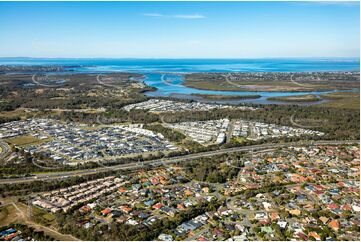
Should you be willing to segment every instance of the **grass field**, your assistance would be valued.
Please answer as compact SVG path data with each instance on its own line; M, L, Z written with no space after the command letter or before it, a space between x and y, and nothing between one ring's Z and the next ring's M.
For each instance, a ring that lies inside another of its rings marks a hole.
M5 141L11 144L19 146L31 145L35 144L39 144L46 141L47 140L40 140L37 138L30 135L22 135L24 136L20 136L13 138L5 139Z
M1 209L0 207L0 221L6 220L4 219L8 216L9 212L8 214L8 209L6 207L2 207Z
M240 144L244 142L246 139L243 137L232 137L231 141L232 140L234 142L240 143Z
M0 116L6 118L11 118L24 117L24 116L26 113L25 114L24 110L18 109L11 111L6 111L0 112Z
M9 206L1 207L0 210L0 227L5 226L15 221L16 221L17 217L15 209L12 205L7 205Z

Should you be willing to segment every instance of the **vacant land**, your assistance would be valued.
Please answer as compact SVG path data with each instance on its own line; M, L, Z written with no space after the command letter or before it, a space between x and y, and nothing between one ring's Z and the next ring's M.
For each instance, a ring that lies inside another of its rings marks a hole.
M14 222L15 221L17 217L16 218L16 213L15 209L12 205L8 205L0 208L0 227L5 226L9 224Z
M267 99L270 100L275 101L292 102L311 102L320 101L321 99L315 95L311 94L306 94L308 95L299 95L289 96L271 97Z
M9 143L17 146L21 146L33 144L37 144L41 142L43 142L37 138L30 135L22 135L24 136L19 136L14 138L4 139Z

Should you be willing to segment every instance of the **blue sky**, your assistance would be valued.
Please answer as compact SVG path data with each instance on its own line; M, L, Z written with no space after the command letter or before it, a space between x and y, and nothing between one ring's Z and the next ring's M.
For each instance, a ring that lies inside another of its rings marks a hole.
M0 57L82 57L141 58L249 58L272 57L359 57L360 14L358 2L339 3L319 2L0 2Z

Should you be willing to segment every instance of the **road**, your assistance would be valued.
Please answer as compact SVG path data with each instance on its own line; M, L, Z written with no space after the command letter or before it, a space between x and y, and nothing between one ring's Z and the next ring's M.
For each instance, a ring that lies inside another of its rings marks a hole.
M302 87L310 88L314 88L316 86L312 85L304 84L299 83L294 80L293 79L294 74L293 73L290 77L290 81L294 84Z
M0 160L4 159L10 152L10 148L8 144L0 140Z
M137 169L141 168L145 165L160 166L195 159L204 157L208 157L216 155L227 154L237 152L248 152L264 150L268 149L281 148L292 146L317 145L331 145L354 144L360 142L357 140L352 140L348 141L317 141L299 142L275 143L256 145L247 146L232 148L218 150L198 153L175 157L151 160L146 161L139 163L122 164L106 167L108 166L98 167L99 168L70 171L36 174L36 176L19 178L4 179L0 179L0 184L4 184L25 183L36 181L48 181L60 179L64 179L72 177L90 175L105 172L110 170L115 171Z

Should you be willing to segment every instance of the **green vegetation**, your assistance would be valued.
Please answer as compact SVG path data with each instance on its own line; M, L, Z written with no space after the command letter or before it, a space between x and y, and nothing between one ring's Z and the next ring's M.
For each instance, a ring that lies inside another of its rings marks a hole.
M50 109L95 109L104 107L118 109L125 105L139 101L143 101L147 99L143 92L154 89L132 79L134 78L142 78L141 74L119 73L106 75L106 80L104 85L97 81L96 75L88 74L82 74L54 75L49 78L59 80L70 80L63 85L57 88L42 86L34 86L26 87L26 85L33 84L32 79L32 75L15 75L11 74L7 75L0 75L0 82L5 82L0 87L0 96L2 97L0 105L0 111L12 111L21 108L37 109L41 110Z
M291 102L313 102L322 100L315 95L311 94L306 94L308 95L301 95L287 96L271 97L266 100L276 101Z
M192 180L202 181L214 183L223 183L230 179L235 177L238 173L238 169L223 163L228 159L238 160L242 153L232 153L234 154L229 154L214 156L212 158L212 162L209 162L209 158L202 158L190 161L184 164L184 166L189 177ZM236 165L241 165L240 163Z
M328 108L312 106L280 105L258 105L259 109L255 111L224 109L220 110L212 110L212 112L187 112L175 113L165 116L164 121L168 123L179 122L202 120L208 120L225 118L234 119L240 118L248 120L258 121L266 123L272 123L280 125L293 126L295 125L291 122L292 115L295 115L295 120L298 120L298 124L306 126L312 126L312 129L327 133L327 136L321 138L324 139L359 139L359 127L360 114L359 110L345 109Z
M7 217L9 215L9 211L8 211L7 207L0 207L0 221L4 221Z
M184 142L183 141L186 137L185 135L179 132L163 126L159 124L150 125L143 126L145 127L143 128L148 129L153 131L157 133L161 133L165 138L172 142L180 143Z
M47 235L42 231L37 231L33 228L23 224L18 223L14 223L7 226L1 227L0 230L1 231L11 228L14 228L20 231L21 231L21 236L24 238L32 237L35 241L53 241L54 239L54 238Z
M257 99L261 97L261 95L224 95L206 94L200 94L194 93L196 94L190 94L193 96L201 97L205 99L216 100L231 100L236 99L234 100L249 99Z
M231 143L232 142L241 144L247 141L246 140L244 137L232 137L231 139Z
M46 211L35 206L32 207L33 213L33 215L35 222L46 225L46 226L50 226L52 223L56 218L56 216L52 213L50 213Z
M180 224L208 211L215 211L224 201L212 201L206 203L200 204L192 207L182 212L177 214L173 217L164 218L156 221L149 227L140 227L112 222L109 230L107 225L100 223L90 229L86 229L80 226L78 222L79 216L80 218L79 211L73 209L74 213L57 213L56 219L57 225L60 229L62 233L72 234L82 240L102 240L125 241L135 240L138 241L147 241L157 239L158 235L162 233L169 233Z
M328 93L320 96L324 99L331 100L328 102L324 103L317 105L321 107L340 108L360 110L360 95L359 93L349 92L337 92L333 93Z
M30 135L22 135L24 136L20 136L13 138L6 139L4 140L12 145L20 146L31 145L31 144L33 145L41 143L42 141L37 138Z
M193 73L184 75L185 82L183 84L186 86L198 89L207 90L232 91L288 91L297 92L304 91L339 90L344 90L356 88L359 88L359 74L356 72L349 74L329 72L317 73L265 73L239 72L230 74L228 73Z

